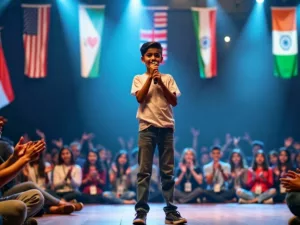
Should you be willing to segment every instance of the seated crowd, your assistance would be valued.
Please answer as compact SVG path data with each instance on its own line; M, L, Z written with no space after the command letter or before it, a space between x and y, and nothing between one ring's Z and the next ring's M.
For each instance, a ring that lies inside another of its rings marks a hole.
M47 151L46 139L44 134L38 130L37 134L42 138L37 141L30 141L23 137L15 146L9 139L2 138L0 142L0 182L1 186L0 211L2 224L37 224L36 220L31 217L46 213L61 214L70 214L75 211L81 211L83 204L134 204L136 195L136 178L138 171L138 147L131 151L121 150L115 154L114 160L111 160L111 152L101 146L94 147L91 141L91 135L84 134L81 140L73 142L68 146L63 145L62 140L54 141L56 148L50 152ZM276 151L272 151L267 155L262 141L251 141L253 155L251 164L244 156L243 151L238 145L236 138L232 143L234 147L228 151L228 145L213 145L209 151L201 151L201 159L199 164L195 148L185 148L177 160L177 168L175 172L175 186L174 199L176 203L222 203L237 202L243 204L259 203L263 204L282 203L286 201L290 209L295 216L291 221L300 224L298 220L299 213L298 206L300 202L297 197L300 190L300 175L297 170L300 157L290 138L285 142L285 146ZM155 155L153 164L149 202L163 202L159 181L159 166L158 157ZM85 157L81 157L81 149L84 144L88 146ZM6 120L0 116L0 132ZM228 158L224 158L225 152L229 152Z

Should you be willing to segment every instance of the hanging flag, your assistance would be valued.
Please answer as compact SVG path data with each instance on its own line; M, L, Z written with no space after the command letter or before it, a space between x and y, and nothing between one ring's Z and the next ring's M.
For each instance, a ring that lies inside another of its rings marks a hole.
M100 61L101 49L101 42L104 24L105 9L105 5L80 5L79 10L79 18L80 40L81 66L81 76L85 78L94 78L99 76Z
M45 78L47 75L47 63L48 41L50 21L50 11L51 5L42 5L22 4L24 12L24 25L23 36L25 55L25 70L24 74L30 78Z
M153 41L162 43L161 44L163 49L163 58L164 58L163 62L167 61L167 39L168 17L168 7L162 6L158 6L160 7L145 7L142 9L146 12L143 15L143 19L141 24L140 35L140 42L141 40L140 46L146 42L153 42Z
M216 8L198 8L192 7L192 12L194 24L194 29L196 37L197 47L198 62L200 73L200 78L212 78L217 76L217 54L216 47L217 49L216 42Z
M14 99L14 94L12 86L10 81L10 77L6 62L3 49L2 47L1 34L0 35L0 109L11 103Z
M284 8L272 7L272 23L273 33L272 31L273 43L274 67L274 74L275 76L288 79L298 75L298 50L297 29L296 8L294 7Z

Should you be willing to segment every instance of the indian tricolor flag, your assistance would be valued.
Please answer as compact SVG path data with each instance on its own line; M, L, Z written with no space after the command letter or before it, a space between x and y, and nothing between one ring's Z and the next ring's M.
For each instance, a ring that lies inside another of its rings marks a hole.
M192 12L194 24L194 29L196 37L197 45L198 62L200 73L200 78L214 78L217 74L217 65L216 42L216 8L198 8L192 7Z
M10 77L6 62L3 49L2 47L1 36L0 39L0 109L11 103L14 99L14 94L10 79Z
M80 38L80 42L81 64L81 76L85 78L94 78L99 76L100 61L101 51L101 46L102 34L104 25L105 7L104 5L80 5L79 10L79 16Z
M273 43L274 67L274 75L283 78L291 78L298 75L298 54L297 33L297 29L296 8L293 7L285 8L272 7L272 21L273 33L272 31Z

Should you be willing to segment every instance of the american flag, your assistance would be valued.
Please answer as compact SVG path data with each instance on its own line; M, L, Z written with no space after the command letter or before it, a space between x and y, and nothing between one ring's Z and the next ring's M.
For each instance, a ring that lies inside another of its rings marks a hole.
M146 42L151 42L153 41L160 42L163 48L163 51L164 63L167 59L167 36L168 14L168 7L145 7L146 14L145 18L142 22L142 26L140 31L140 35L141 45L145 43Z
M31 78L42 78L46 77L47 73L47 62L48 40L49 33L50 15L50 5L37 5L23 4L22 6L24 10L24 25L23 36L25 55L25 75Z

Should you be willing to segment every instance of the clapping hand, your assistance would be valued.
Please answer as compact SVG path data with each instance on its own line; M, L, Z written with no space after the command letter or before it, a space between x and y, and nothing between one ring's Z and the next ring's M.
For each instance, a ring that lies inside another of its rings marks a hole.
M286 190L288 192L299 191L300 189L300 173L299 175L300 170L298 169L297 168L297 173L293 171L289 170L285 175L285 177L280 179L281 181L281 183Z
M186 173L187 171L187 166L182 163L181 162L179 166L182 173Z
M16 145L14 149L13 156L17 158L19 158L25 155L26 148L27 149L32 143L31 141L26 143L25 142L24 138L22 135L21 138L20 138L18 143Z
M25 157L27 160L31 162L37 160L39 157L41 152L45 150L46 148L46 144L44 140L40 140L35 142L30 142L26 144L22 144L18 146L22 146L22 148L26 145L25 151L23 154L23 149L20 148L19 155L23 155L20 157Z

